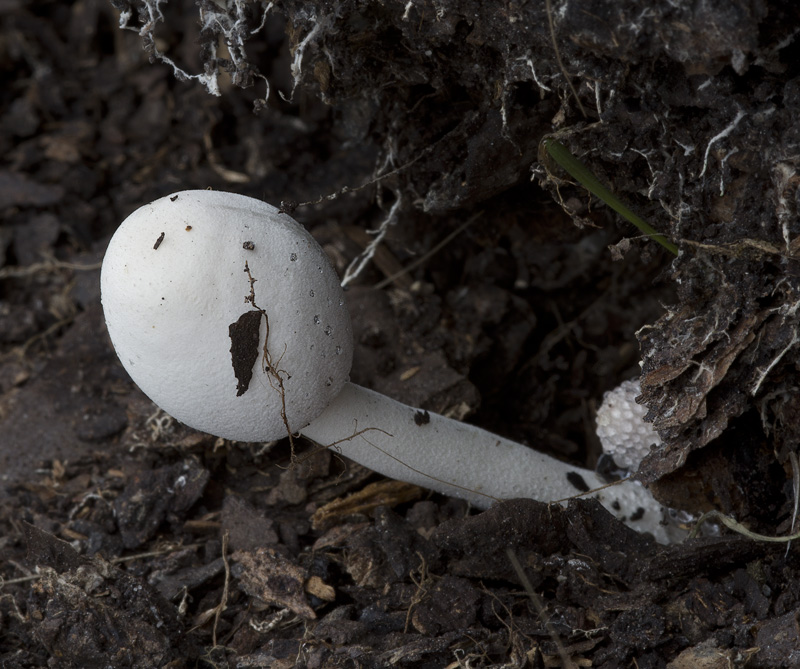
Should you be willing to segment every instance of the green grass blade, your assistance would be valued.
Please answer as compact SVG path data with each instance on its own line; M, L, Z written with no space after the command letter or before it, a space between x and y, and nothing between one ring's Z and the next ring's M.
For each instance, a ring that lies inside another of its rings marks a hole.
M544 147L553 160L589 191L638 228L649 237L660 244L674 255L678 256L678 247L667 239L663 234L658 232L644 220L630 209L606 187L602 184L589 168L578 159L561 143L552 139L544 139Z

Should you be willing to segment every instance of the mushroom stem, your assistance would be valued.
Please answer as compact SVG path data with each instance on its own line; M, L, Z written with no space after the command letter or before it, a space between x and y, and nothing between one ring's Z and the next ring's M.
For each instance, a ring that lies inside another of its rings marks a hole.
M670 543L668 529L661 524L663 508L641 484L627 480L598 491L606 484L592 471L572 466L542 453L474 426L407 406L381 394L347 382L340 393L322 413L300 432L320 445L329 445L343 455L381 474L466 500L480 508L486 508L499 499L530 498L548 502L589 494L595 497L613 514L635 529L652 533L660 543Z

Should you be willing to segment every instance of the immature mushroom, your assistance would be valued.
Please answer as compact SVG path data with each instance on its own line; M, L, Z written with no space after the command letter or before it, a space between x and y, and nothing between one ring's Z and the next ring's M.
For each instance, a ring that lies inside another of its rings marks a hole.
M661 445L661 439L651 423L645 422L644 418L647 412L647 407L636 403L636 397L641 394L639 379L631 379L623 382L615 388L605 393L602 404L598 409L596 417L597 427L596 431L602 445L604 453L611 456L617 465L635 473L641 461L649 454L652 445Z
M548 502L567 498L605 485L594 472L572 466L471 425L409 407L347 381L352 359L351 323L337 275L317 242L293 219L261 201L239 195L210 191L183 191L158 200L135 211L122 223L109 244L101 274L102 299L108 331L122 364L141 389L166 412L190 426L235 441L269 441L297 432L382 474L465 499L482 509L499 499L526 497ZM593 494L614 514L665 543L670 536L661 523L663 510L644 487L630 481Z

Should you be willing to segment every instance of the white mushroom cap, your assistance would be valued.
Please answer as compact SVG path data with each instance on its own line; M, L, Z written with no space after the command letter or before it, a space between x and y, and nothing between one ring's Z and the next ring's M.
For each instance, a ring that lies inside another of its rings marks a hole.
M285 436L304 427L326 407L347 381L352 360L352 329L339 280L326 255L310 234L291 218L259 200L234 194L202 190L180 192L141 207L124 221L113 236L104 259L101 277L102 301L109 333L122 363L136 384L167 413L198 429L239 441L267 441ZM267 348L273 372L263 354L268 322ZM255 306L245 299L251 296L251 276ZM286 422L281 414L284 397ZM229 328L239 322L235 334Z

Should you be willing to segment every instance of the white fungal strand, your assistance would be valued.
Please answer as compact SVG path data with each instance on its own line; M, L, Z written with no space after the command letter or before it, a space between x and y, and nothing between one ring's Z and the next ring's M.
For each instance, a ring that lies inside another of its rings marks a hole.
M614 389L605 394L602 404L597 412L597 434L600 439L604 452L612 457L617 465L634 472L638 469L639 464L650 451L651 447L661 443L660 437L651 424L643 421L648 408L635 402L636 397L641 394L639 379L633 379L624 382Z

